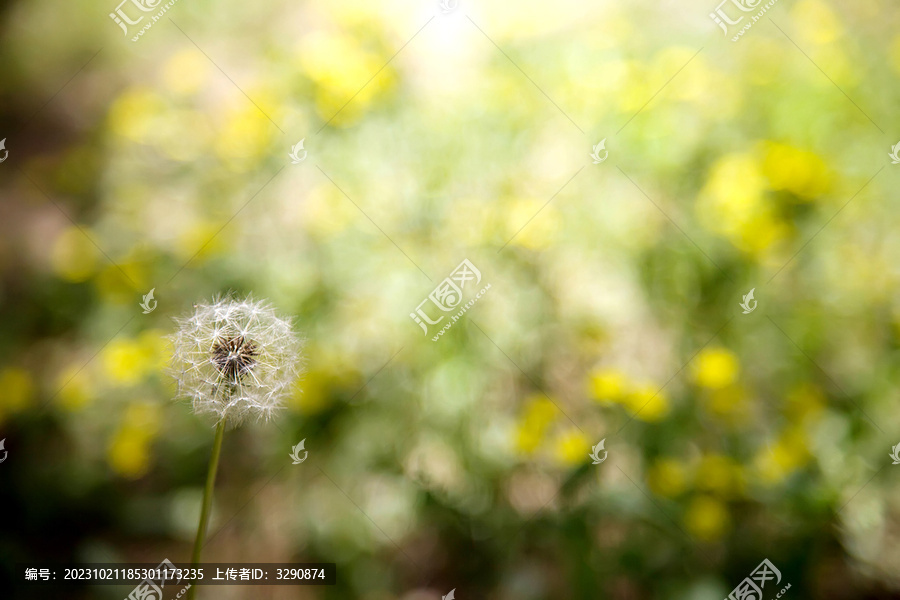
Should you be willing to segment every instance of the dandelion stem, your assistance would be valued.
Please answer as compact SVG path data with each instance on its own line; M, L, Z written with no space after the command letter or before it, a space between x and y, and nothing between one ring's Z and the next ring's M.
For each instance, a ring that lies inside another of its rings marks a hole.
M191 566L195 567L199 564L201 552L206 535L206 531L211 510L212 497L218 464L226 423L226 419L222 418L217 425L204 493L199 524L192 555ZM188 591L187 600L194 600L197 586L191 586Z

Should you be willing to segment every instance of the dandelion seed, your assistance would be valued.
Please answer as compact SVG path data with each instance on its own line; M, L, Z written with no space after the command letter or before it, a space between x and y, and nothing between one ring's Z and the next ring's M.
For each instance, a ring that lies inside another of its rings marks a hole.
M191 400L195 414L213 414L217 421L226 420L229 425L237 425L247 417L269 420L283 405L283 401L300 372L300 353L302 345L289 320L279 318L269 303L248 298L241 300L221 296L209 304L196 304L192 316L176 319L178 330L169 338L173 345L172 374L178 382L178 396Z

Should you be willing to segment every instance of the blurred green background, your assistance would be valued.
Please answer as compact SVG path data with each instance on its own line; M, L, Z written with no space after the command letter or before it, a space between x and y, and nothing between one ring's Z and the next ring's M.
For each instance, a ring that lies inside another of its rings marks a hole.
M0 431L9 457L0 466L0 562L38 561L186 561L189 556L213 434L211 425L172 400L174 385L164 373L173 318L219 292L254 293L296 319L306 344L306 373L279 420L236 428L225 436L205 561L337 562L337 587L206 587L199 598L437 599L455 587L457 599L722 599L766 557L781 570L790 598L900 598L900 470L888 455L899 441L897 352L900 339L898 171L887 154L900 137L895 109L900 101L900 10L877 0L781 0L735 44L708 18L715 2L464 2L445 15L436 2L256 2L180 0L135 43L108 17L116 2L0 2L0 134L10 155L0 168ZM436 343L408 315L466 257L492 288ZM60 588L54 598L122 598L129 588ZM291 466L289 449L303 438L310 459ZM609 460L593 466L587 453L603 439ZM753 287L759 309L744 315L738 303ZM592 165L591 147L604 139L610 159ZM137 304L152 287L159 307L145 315ZM302 138L308 157L292 165L287 152Z

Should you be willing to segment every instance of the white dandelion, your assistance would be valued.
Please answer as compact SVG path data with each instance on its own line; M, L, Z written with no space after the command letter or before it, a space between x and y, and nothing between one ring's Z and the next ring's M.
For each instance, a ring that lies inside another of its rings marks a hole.
M178 383L178 397L191 399L195 414L213 414L218 422L227 421L229 425L237 425L247 417L268 420L283 406L283 402L300 373L302 343L294 331L290 320L278 317L269 303L249 298L242 300L222 296L209 304L198 304L190 317L176 319L179 328L170 338L173 345L172 373Z
M195 305L194 313L189 317L177 319L178 328L170 338L173 345L172 372L178 383L178 396L191 399L195 414L215 414L217 423L191 562L195 566L199 564L209 519L215 478L226 424L237 425L247 416L268 419L282 406L283 400L300 373L302 343L294 331L290 320L280 318L266 301L255 301L250 297L240 300L227 296L214 299L212 303ZM187 600L193 600L196 590L196 586L189 588Z

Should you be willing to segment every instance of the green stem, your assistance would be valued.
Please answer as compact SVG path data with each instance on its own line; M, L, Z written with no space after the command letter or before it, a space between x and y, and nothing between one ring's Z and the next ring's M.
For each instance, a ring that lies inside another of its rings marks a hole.
M206 533L211 507L213 490L226 422L224 417L217 425L204 493L199 525L191 559L191 566L195 567L199 564L201 552ZM192 585L188 591L187 600L193 600L195 596L197 585Z

